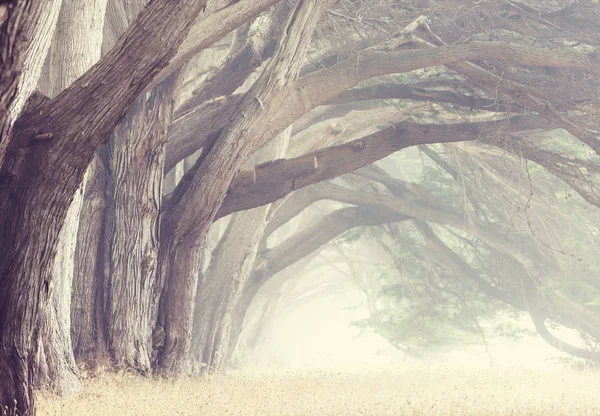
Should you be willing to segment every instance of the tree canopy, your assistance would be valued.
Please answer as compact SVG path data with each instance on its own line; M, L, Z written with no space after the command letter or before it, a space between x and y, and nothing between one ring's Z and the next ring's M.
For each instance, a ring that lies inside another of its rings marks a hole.
M34 384L65 393L78 389L80 368L108 367L169 376L220 369L230 363L250 304L271 277L285 270L298 277L316 253L335 250L353 272L352 246L366 244L378 253L367 278L355 272L357 285L364 289L371 316L359 325L370 325L397 347L409 351L478 335L485 341L481 320L499 319L498 332L517 334L509 324L514 316L527 313L540 336L550 344L577 357L598 361L600 334L598 240L600 144L600 40L597 28L600 9L596 1L496 0L483 1L313 0L151 0L54 0L48 3L10 0L0 4L0 368L0 404L34 414ZM560 339L552 331L555 326L571 328L582 336L577 346Z

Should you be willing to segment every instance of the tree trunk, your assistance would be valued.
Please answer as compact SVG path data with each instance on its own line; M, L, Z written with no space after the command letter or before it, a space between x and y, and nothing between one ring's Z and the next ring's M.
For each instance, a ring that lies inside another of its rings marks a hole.
M86 173L85 186L86 190L82 207L76 251L75 276L72 293L72 306L71 311L74 354L82 369L94 372L111 365L108 349L106 309L108 247L112 236L107 219L113 210L114 183L110 174L113 142L109 141L94 157ZM102 39L102 51L103 55L112 49L129 26L129 21L134 19L145 4L131 3L130 8L126 11L122 0L108 0L106 6L105 21Z
M73 353L70 330L71 287L74 268L74 259L83 189L80 189L76 194L68 210L64 224L59 235L59 242L53 268L53 283L50 290L51 306L40 313L41 341L39 345L38 375L36 382L37 387L45 387L60 395L77 393L81 386L78 370Z
M120 41L101 61L53 100L42 102L36 97L28 103L25 111L14 124L0 172L0 241L0 340L0 403L11 405L16 400L19 413L35 414L33 390L35 359L39 334L39 316L50 304L50 286L52 282L52 266L57 252L58 240L70 204L96 151L108 140L112 131L129 106L151 81L159 69L167 65L205 3L197 0L181 0L175 5L169 0L154 0ZM156 43L156 39L162 39L159 47Z
M236 305L232 315L230 335L230 340L225 359L228 364L233 364L235 350L241 348L237 345L244 326L245 318L256 295L265 282L272 276L264 276L264 274L256 273L253 272L243 289L242 295Z
M77 239L75 262L75 272L72 293L71 318L71 327L72 341L75 359L83 369L94 371L109 364L110 360L108 355L105 310L105 293L106 289L105 268L105 253L106 241L105 228L107 204L111 203L110 196L112 196L109 171L109 165L111 157L109 145L105 145L94 158L88 170Z
M205 366L213 370L219 370L225 362L232 332L233 314L237 304L240 300L245 285L253 269L255 259L266 225L267 215L270 210L270 204L254 209L234 214L213 258L210 267L199 282L194 313L192 348L192 371L199 374ZM288 145L291 128L289 128L258 151L257 164L284 157Z
M110 161L110 197L104 220L103 257L106 263L94 281L89 281L86 285L102 295L97 297L107 301L94 309L98 312L95 319L85 319L86 328L93 329L92 322L96 323L97 336L90 336L94 330L87 330L87 344L99 343L96 350L101 356L89 358L104 360L109 356L116 368L129 368L144 373L149 372L151 364L153 318L150 308L154 294L158 248L158 218L162 195L164 160L164 140L172 115L172 94L179 74L175 73L152 91L138 98L115 130L110 145L112 151ZM127 27L127 21L133 21L146 2L142 0L128 3L126 8L120 0L112 0L109 6L111 21L109 26L110 38L118 38ZM106 51L112 46L105 40L104 47Z
M192 311L200 265L200 252L208 230L235 174L249 157L261 146L285 129L287 125L277 131L270 130L266 105L275 108L283 104L270 99L277 97L284 98L281 92L292 88L306 54L316 23L328 5L328 1L301 0L284 25L286 35L273 59L242 102L236 115L212 148L206 158L187 173L173 195L170 206L163 219L161 241L160 272L163 279L169 279L161 303L161 319L166 334L165 345L159 357L159 365L166 374L177 374L182 370L190 345Z
M11 116L11 111L24 104L17 105L19 86L22 81L22 71L30 41L32 37L37 15L41 10L33 0L9 0L0 3L0 134L0 167L2 166L9 143L10 130L16 116Z
M38 20L28 29L32 34L31 42L27 50L18 90L18 95L10 108L11 124L15 122L27 100L36 88L39 79L52 42L63 0L49 0L43 4L39 4L35 6L38 9L43 9L42 13L34 13Z
M113 135L114 152L112 170L114 185L114 209L110 220L112 232L108 257L108 285L107 308L109 351L117 368L131 368L144 373L151 369L153 317L151 309L156 287L157 260L159 249L159 216L161 204L165 141L173 110L172 94L176 83L177 72L151 91L150 96L142 95L133 105L128 116L119 125Z
M41 339L39 356L46 360L40 362L38 385L48 387L58 394L74 394L80 387L78 371L73 353L70 330L71 293L74 269L75 250L81 207L83 189L79 189L70 205L59 236L59 242L53 268L53 284L50 291L53 306L41 311ZM76 0L64 0L58 18L57 28L50 53L50 73L51 97L55 97L83 74L100 59L101 53L102 33L106 4L106 0L91 0L83 4Z

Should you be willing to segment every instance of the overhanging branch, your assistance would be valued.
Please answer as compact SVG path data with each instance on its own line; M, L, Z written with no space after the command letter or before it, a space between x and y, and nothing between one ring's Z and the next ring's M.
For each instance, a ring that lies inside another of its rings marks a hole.
M233 212L247 209L273 202L293 191L309 185L333 178L370 164L404 148L419 144L442 143L476 140L501 127L514 131L547 128L549 123L538 117L514 117L492 122L444 124L419 124L408 122L402 122L363 138L341 145L331 147L293 159L281 159L256 166L253 170L242 171L237 174L217 215L217 219Z

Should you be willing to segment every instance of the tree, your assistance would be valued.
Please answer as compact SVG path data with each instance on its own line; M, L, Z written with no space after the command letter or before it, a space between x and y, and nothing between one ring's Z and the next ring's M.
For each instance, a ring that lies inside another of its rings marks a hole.
M53 267L53 284L50 291L52 306L41 312L40 335L42 339L39 343L38 386L48 385L59 394L77 391L80 386L78 372L73 353L70 334L71 328L70 317L71 295L70 290L73 278L75 250L79 219L81 209L83 189L78 189L68 209L65 221L60 232L57 252ZM49 55L49 84L46 89L49 97L55 97L98 61L101 52L102 34L104 20L97 16L105 16L106 0L89 2L88 7L80 8L76 2L68 0L62 2L52 46Z
M234 175L251 154L281 131L285 126L262 131L270 115L270 111L265 111L265 101L271 109L293 88L317 21L327 6L327 2L308 1L300 1L287 20L283 31L286 35L273 59L242 101L232 121L222 133L203 160L196 163L175 191L167 211L164 215L161 231L160 273L164 282L169 277L159 318L166 333L165 345L159 358L161 367L166 372L175 374L181 371L189 346L190 319L199 267L200 254L198 247L202 245L210 224L227 192Z
M7 143L1 170L3 181L0 191L2 203L2 216L0 220L0 250L3 254L0 264L1 309L0 332L0 372L5 375L0 386L0 403L7 404L16 400L18 412L24 413L33 408L32 380L38 330L38 312L48 307L48 295L52 278L51 262L55 257L59 234L72 198L94 153L102 143L108 140L110 133L130 104L152 79L158 69L165 66L173 55L205 2L183 1L176 6L155 0L144 12L115 48L104 57L100 62L53 100L32 99L15 124L10 137L2 136L2 142ZM164 42L159 51L148 39L161 38ZM19 73L21 63L16 60L8 70ZM89 140L81 141L82 132L89 132ZM9 21L30 24L29 18ZM129 72L132 62L137 62L135 71Z
M597 170L598 138L594 118L600 112L590 92L597 91L598 60L591 0L572 7L544 9L537 2L491 1L465 9L461 1L415 3L412 8L393 0L346 2L251 0L209 2L201 19L193 23L207 2L155 0L128 10L117 0L109 2L103 41L104 57L55 98L34 94L21 112L19 108L38 77L43 59L31 51L48 49L42 31L53 26L52 18L36 20L39 12L26 2L0 5L0 33L4 33L0 74L0 213L0 372L8 375L0 385L0 404L11 404L16 398L20 413L33 408L32 385L41 330L40 317L48 316L58 247L61 231L76 222L67 218L68 210L88 168L74 272L72 316L73 346L78 359L93 366L103 362L144 372L180 373L189 357L197 287L196 346L218 366L239 334L245 311L264 280L318 248L353 225L416 219L423 239L438 247L437 256L453 257L447 250L477 234L479 245L461 253L470 268L497 262L518 270L528 288L525 301L542 335L548 319L578 329L595 339L598 326L587 299L572 289L556 288L557 279L539 277L565 268L564 261L539 244L536 232L506 239L497 225L511 217L495 208L508 203L465 188L463 201L446 202L438 196L466 182L462 167L484 168L489 193L507 177L514 188L513 171L500 165L497 152L523 156L545 172L540 178L560 178L589 204L599 204L593 184ZM396 183L378 172L369 172L378 192L355 190L360 181L313 185L359 169L408 146L443 143L462 157L459 165L437 151L422 149L445 173L443 184L429 189L425 183ZM265 240L273 230L313 201L325 198L351 205L328 215L305 232L274 247ZM235 29L228 59L202 76L204 83L190 78L185 62ZM205 238L213 220L239 211L259 207L255 212L238 215L199 283ZM244 164L262 147L293 124L289 158ZM339 120L339 129L302 131L315 122L373 106L399 110L397 119L384 117L384 110L360 113L361 123ZM186 157L198 158L169 197L161 198L162 176ZM543 137L559 132L588 149L573 156ZM297 207L277 201L304 187L310 196ZM247 266L236 278L224 270L225 260L236 258ZM453 237L439 236L430 223L442 224ZM565 245L574 233L551 236ZM16 93L24 62L31 62L22 77L21 93ZM239 250L230 243L241 238L249 244ZM510 229L527 230L531 224L524 220ZM497 158L481 157L481 144ZM212 308L216 300L226 300L226 308ZM8 115L10 107L18 116L13 126ZM251 225L239 219L256 214ZM473 145L448 145L463 141L478 142ZM465 268L456 261L452 274ZM46 318L51 332L59 327ZM19 31L38 35L14 37ZM520 194L513 197L527 207Z

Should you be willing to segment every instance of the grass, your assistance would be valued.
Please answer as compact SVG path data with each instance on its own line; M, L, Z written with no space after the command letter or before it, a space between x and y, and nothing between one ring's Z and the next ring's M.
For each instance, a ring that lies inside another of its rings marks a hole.
M600 415L600 372L555 370L540 371L536 370L466 370L456 371L440 367L430 366L423 368L409 368L395 372L380 370L365 372L352 371L338 372L332 370L304 372L239 372L173 381L147 379L125 374L108 374L86 381L83 391L76 397L60 398L43 393L38 394L38 414L44 415L282 415L514 415Z

